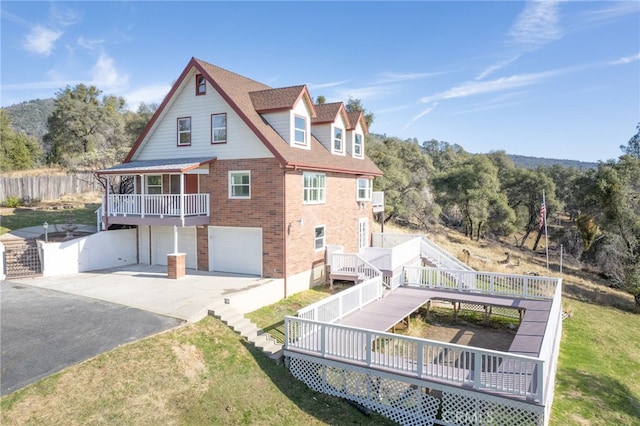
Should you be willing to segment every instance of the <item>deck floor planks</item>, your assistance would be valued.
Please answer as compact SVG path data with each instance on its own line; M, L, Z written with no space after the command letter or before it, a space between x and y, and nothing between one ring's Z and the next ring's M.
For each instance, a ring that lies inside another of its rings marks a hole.
M524 316L508 352L535 357L539 355L552 303L550 300L523 299L512 297L485 295L481 294L403 286L384 297L339 320L336 324L356 327L386 332L430 300L443 300L520 309L524 309Z

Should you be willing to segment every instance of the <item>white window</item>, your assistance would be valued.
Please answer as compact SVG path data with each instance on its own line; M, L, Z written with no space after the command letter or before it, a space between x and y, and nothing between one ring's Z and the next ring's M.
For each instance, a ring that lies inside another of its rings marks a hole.
M303 173L303 204L317 204L325 202L325 174L321 173Z
M363 155L363 147L362 142L363 144L363 139L362 135L359 134L355 134L354 147L354 156L357 157L362 157Z
M191 117L183 117L177 119L177 146L186 146L191 145Z
M229 198L251 198L250 183L250 171L229 171Z
M363 178L357 178L357 201L370 201L372 197L372 180Z
M307 131L306 118L302 116L298 116L296 115L294 119L294 143L302 145L307 145Z
M221 114L211 114L211 144L223 143L227 143L227 116L225 112Z
M326 244L325 242L326 240L325 227L326 226L322 225L320 226L316 226L315 229L314 247L316 251L318 251L324 249Z
M343 131L342 129L338 127L334 127L333 149L334 152L343 152Z
M146 194L162 194L162 175L147 175L146 178Z

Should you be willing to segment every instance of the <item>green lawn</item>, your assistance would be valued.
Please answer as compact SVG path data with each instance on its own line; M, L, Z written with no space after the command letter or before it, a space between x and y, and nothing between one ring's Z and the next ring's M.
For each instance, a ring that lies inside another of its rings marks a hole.
M566 299L564 305L566 310L572 312L572 316L563 322L563 331L551 425L640 425L640 315L608 307Z
M35 226L42 226L45 221L51 224L66 224L69 220L69 215L71 215L75 224L96 225L96 218L95 211L99 208L100 204L87 204L81 208L75 208L52 210L40 210L20 208L14 209L3 209L0 221L0 235L11 231L17 229Z

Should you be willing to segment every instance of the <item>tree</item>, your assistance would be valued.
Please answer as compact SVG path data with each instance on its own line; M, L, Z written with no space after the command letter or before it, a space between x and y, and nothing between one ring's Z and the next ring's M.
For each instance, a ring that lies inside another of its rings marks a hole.
M125 123L124 127L126 135L129 141L129 145L133 145L140 135L141 135L149 121L158 108L158 104L153 103L149 104L142 102L135 113L131 112L125 112L124 117Z
M99 99L102 92L94 86L87 86L80 84L73 88L68 86L56 94L54 110L48 120L49 132L43 137L47 151L47 162L51 164L58 164L68 167L77 167L82 156L99 151L109 150L118 145L126 145L122 113L126 101L121 97L109 96Z
M515 213L508 207L506 197L500 193L500 184L498 178L498 168L494 166L486 155L472 155L465 160L453 166L436 176L432 181L433 187L436 194L436 200L444 209L455 208L460 211L465 227L465 234L471 239L479 239L487 229L500 232L510 232L515 221Z
M379 138L373 135L368 135L366 145L367 154L384 173L382 177L377 177L374 182L374 190L385 192L385 222L393 220L419 224L426 227L428 223L438 216L439 210L433 199L428 184L428 180L433 171L430 159L422 153L419 146L415 143L401 140L397 138Z
M325 96L321 95L319 95L316 99L315 103L321 105L326 103L326 99Z
M374 121L374 114L366 110L362 104L360 99L356 99L349 97L348 101L345 107L346 111L349 112L361 111L363 113L364 119L369 129L372 126Z
M12 129L10 120L4 109L0 109L0 171L4 172L9 171L27 169L34 167L39 161L41 156L41 149L36 139L21 132L17 132Z
M626 154L640 159L640 123L638 123L637 127L636 125L637 132L628 142L626 146L624 145L620 146L621 150Z

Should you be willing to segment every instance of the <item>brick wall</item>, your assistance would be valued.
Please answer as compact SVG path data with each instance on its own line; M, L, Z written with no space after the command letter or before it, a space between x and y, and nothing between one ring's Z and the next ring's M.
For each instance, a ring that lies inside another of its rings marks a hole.
M303 171L287 172L286 186L287 190L287 215L286 219L287 227L286 231L287 251L289 261L287 265L287 275L290 276L311 269L313 265L317 265L324 262L325 251L316 251L314 247L315 233L315 226L325 225L326 245L343 245L347 253L358 253L358 243L359 218L369 218L369 233L373 231L374 226L371 202L366 202L362 210L356 200L357 176L333 173L326 173L326 192L324 204L303 205L303 192L302 188L303 176ZM304 220L302 225L297 221L301 218Z
M200 175L200 192L210 192L210 208L211 214L210 225L215 226L258 227L262 228L263 248L263 276L268 277L280 278L284 277L284 263L283 218L284 210L283 171L275 159L248 159L244 160L219 160L210 164L210 175ZM228 199L228 171L251 170L251 199ZM198 268L208 269L208 230L204 228L198 230Z

